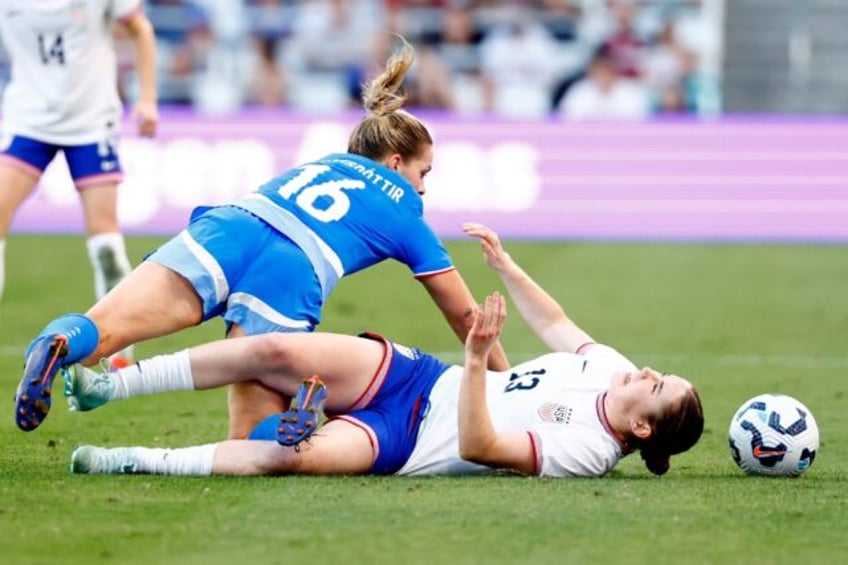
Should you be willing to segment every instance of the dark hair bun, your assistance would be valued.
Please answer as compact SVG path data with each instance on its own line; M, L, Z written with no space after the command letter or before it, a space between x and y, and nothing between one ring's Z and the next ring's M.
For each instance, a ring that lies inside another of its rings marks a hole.
M670 469L670 457L666 454L661 454L653 453L643 450L640 452L641 456L645 463L647 469L656 475L663 475Z

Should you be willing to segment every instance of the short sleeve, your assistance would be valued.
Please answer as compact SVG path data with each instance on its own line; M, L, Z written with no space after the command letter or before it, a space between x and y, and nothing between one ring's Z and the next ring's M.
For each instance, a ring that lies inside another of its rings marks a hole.
M607 345L597 343L585 348L582 354L586 359L594 362L598 362L617 370L624 371L632 371L637 370L636 365L626 357L615 349Z
M429 225L423 219L405 228L401 250L402 256L396 258L408 266L416 278L422 278L451 270L455 267L449 254L443 244Z
M563 429L557 426L544 426L530 431L537 457L537 471L540 476L565 477L599 477L604 475L615 466L620 457L620 450L611 442L596 434L590 434L572 429Z
M112 0L111 4L112 18L115 20L124 20L128 18L136 12L142 10L142 0Z

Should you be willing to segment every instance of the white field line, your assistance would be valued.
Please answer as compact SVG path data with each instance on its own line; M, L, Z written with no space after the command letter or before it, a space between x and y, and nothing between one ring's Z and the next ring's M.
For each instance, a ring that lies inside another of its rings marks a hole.
M837 356L754 354L739 354L717 355L674 353L636 353L629 356L636 364L642 363L658 365L673 365L689 362L705 362L719 367L746 368L777 367L795 369L827 370L848 368L848 355ZM22 358L25 345L16 346L6 345L0 346L0 358ZM443 361L450 363L461 363L464 357L461 351L443 351L431 353ZM525 361L547 352L508 352L514 364Z

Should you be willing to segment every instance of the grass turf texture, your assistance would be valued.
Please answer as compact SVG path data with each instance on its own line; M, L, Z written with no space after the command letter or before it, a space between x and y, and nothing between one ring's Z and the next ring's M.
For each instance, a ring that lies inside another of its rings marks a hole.
M73 476L68 473L69 452L78 444L176 446L210 442L225 437L226 411L224 390L135 398L86 414L68 414L58 386L51 416L38 431L23 434L14 425L12 397L20 374L23 347L50 318L65 311L85 311L92 299L91 275L81 237L16 236L7 245L7 292L0 308L0 397L8 400L0 416L0 556L3 563L175 563L652 563L841 562L848 561L846 475L848 420L845 404L848 250L843 247L722 245L594 244L511 242L508 249L596 339L615 345L636 362L679 373L694 381L702 394L707 418L705 435L693 451L673 459L670 473L659 479L648 474L637 455L624 460L610 476L597 480L551 480L511 476L434 478L367 477L193 478L134 476ZM354 333L368 328L459 362L462 350L423 291L401 266L387 264L344 280L327 306L322 330ZM749 396L772 391L798 396L813 412L821 429L821 450L812 468L798 480L743 477L729 457L725 436L731 414ZM502 285L483 264L476 244L454 241L448 245L477 297ZM223 324L216 322L137 346L138 357L167 352L221 336ZM515 363L545 351L512 309L502 342ZM127 243L135 261L161 240L134 237Z

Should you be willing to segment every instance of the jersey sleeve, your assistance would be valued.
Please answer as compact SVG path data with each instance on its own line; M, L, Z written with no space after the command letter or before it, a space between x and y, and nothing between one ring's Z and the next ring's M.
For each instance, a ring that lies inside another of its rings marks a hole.
M615 369L623 371L633 371L637 369L634 363L615 349L607 345L595 343L583 349L582 355L588 360L601 362Z
M601 477L612 469L620 458L620 452L613 444L594 434L588 434L572 429L563 429L557 426L543 426L529 432L535 453L537 474L541 476L562 477Z
M401 249L402 256L397 258L409 267L416 278L423 278L454 269L453 263L446 249L431 227L421 220L405 229Z
M126 19L138 11L143 9L142 4L142 0L112 0L111 4L112 12L112 18L119 21Z

